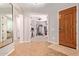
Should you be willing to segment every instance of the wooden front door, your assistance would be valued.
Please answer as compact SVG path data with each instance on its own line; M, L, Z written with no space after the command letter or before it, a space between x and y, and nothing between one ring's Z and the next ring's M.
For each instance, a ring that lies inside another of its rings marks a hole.
M59 13L59 44L62 45L76 49L76 6L72 7L61 11Z

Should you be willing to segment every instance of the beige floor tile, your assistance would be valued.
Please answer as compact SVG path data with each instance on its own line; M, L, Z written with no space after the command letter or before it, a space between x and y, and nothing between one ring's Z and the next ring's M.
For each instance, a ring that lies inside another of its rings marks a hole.
M51 49L47 47L52 44L49 43L44 41L32 41L34 42L26 43L17 43L15 47L15 51L9 55L12 56L65 56L65 54L59 52Z

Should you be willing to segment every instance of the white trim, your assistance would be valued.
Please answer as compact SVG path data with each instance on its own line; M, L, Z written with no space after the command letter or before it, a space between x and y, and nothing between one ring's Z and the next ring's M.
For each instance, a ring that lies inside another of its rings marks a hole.
M30 41L24 41L24 42L28 43L26 42L32 42Z
M19 41L19 43L23 43L25 41Z
M15 49L12 49L10 52L5 55L6 56L10 55Z
M50 43L59 45L57 42L47 41Z
M79 13L78 9L78 5L75 7L77 7L77 11L76 16L77 14L76 19L76 48L78 51L79 47L78 43L79 45L78 35L78 31L79 33L78 28L78 21L79 23L78 18L78 13Z
M20 41L20 43L25 43L30 42L32 41Z

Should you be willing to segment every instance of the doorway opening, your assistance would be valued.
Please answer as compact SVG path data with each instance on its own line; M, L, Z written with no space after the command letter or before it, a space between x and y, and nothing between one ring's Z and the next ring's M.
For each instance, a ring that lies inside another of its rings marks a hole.
M30 25L31 23L30 29L31 33L30 31L30 36L31 40L45 40L45 42L48 38L48 18L47 20L48 15L44 14L31 14L30 17Z

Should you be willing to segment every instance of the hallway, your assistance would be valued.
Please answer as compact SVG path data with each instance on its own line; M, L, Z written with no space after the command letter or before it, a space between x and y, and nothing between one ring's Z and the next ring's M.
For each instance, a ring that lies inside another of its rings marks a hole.
M65 54L61 53L47 47L52 43L50 43L43 41L31 41L33 42L28 43L30 42L26 43L17 43L15 47L15 51L14 52L9 55L11 56L67 56Z
M63 3L65 4L58 3L52 4L54 3L49 4L51 3L42 3L44 4L36 3L13 3L11 4L4 4L0 5L1 8L0 9L1 10L0 13L0 56L6 56L4 55L11 56L64 56L79 55L79 21L78 21L79 19L78 14L79 16L79 11L76 10L79 10L79 4L75 3Z

